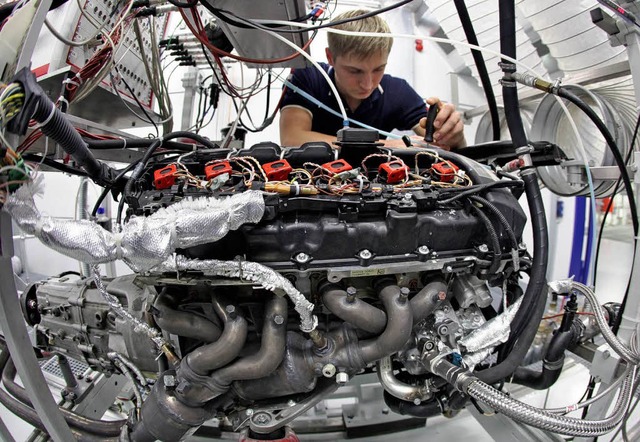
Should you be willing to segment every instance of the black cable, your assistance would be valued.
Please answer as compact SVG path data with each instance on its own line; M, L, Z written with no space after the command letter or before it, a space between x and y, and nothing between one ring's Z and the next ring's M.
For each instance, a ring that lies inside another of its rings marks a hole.
M198 4L198 0L194 0L189 2L181 2L177 0L168 0L171 4L179 8L191 8L197 5Z
M497 103L485 61L481 51L472 48L471 52L475 62L488 105L492 124L493 140L500 140L500 126ZM464 0L454 0L455 5L467 40L471 45L480 46Z
M129 92L133 98L148 120L142 120L150 123L154 126L156 132L156 136L159 136L159 129L157 125L153 120L137 97L135 93L126 81L120 72L116 65L114 68L118 74L125 87ZM110 76L113 88L116 90L116 84L115 79L112 73L110 73ZM123 101L125 100L121 97L120 97Z
M493 251L493 255L489 269L487 271L488 274L495 274L500 264L501 254L501 250L498 236L496 231L488 216L479 208L472 203L470 203L469 206L478 216L484 225L486 230L489 235L492 245Z
M513 249L518 250L518 242L515 236L515 234L511 225L507 220L502 212L498 210L496 206L483 197L473 195L468 198L477 202L478 202L484 206L497 217L499 221L506 233L510 240Z
M126 174L134 168L138 161L131 163L121 171L118 174L113 181L113 185L105 187L102 192L95 204L91 213L91 217L96 217L97 212L103 201L109 193ZM177 153L182 155L181 151L170 151L166 152L158 152L153 154L152 156L157 156Z
M504 188L508 188L523 187L523 181L519 180L517 181L499 181L476 185L471 187L457 188L440 189L440 193L439 197L447 197L450 193L459 192L454 196L437 201L441 204L450 203L465 197L491 189Z
M634 237L638 237L638 216L636 204L630 179L627 171L625 162L613 137L604 123L593 110L581 99L576 95L564 88L559 88L558 92L558 96L566 99L583 111L597 127L604 137L613 155L620 172L627 194L632 220L634 233Z
M58 162L52 159L36 154L29 153L25 153L21 156L26 160L44 164L54 169L70 174L84 177L88 177L90 175L88 173L80 169L73 168L64 164Z
M599 231L596 247L593 275L593 285L596 286L596 279L601 243L603 236L604 229L609 212L613 204L613 201L619 189L621 182L621 178L617 179L611 198L604 212ZM625 160L625 164L628 164L632 154L634 151L634 147L640 126L640 115L639 113L635 126L630 146Z
M279 26L286 26L279 24L276 32L281 33L304 33L310 31L331 27L371 17L395 9L412 2L414 0L403 0L392 5L363 14L349 19L345 19L328 23L296 30L286 29L280 29ZM210 11L214 15L224 21L234 26L245 28L247 27L246 23L255 28L270 31L274 31L274 27L270 26L265 26L248 19L240 17L231 11L215 8L206 1L201 4ZM226 14L241 21L239 22L230 19Z

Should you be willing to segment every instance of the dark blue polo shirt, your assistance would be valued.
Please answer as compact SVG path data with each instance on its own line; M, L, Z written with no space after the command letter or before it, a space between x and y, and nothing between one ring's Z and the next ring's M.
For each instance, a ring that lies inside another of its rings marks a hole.
M377 89L359 105L355 112L351 112L344 101L348 117L382 130L389 132L394 129L403 130L410 130L417 124L421 118L426 116L426 103L405 80L385 74L380 83L382 90ZM343 127L342 118L334 115L319 107L291 89L287 87L280 107L296 105L306 108L312 113L312 130L329 135L336 135L337 131ZM308 68L295 70L289 82L306 92L340 114L339 106L326 80L316 68L313 66ZM335 84L334 70L327 64L320 63Z

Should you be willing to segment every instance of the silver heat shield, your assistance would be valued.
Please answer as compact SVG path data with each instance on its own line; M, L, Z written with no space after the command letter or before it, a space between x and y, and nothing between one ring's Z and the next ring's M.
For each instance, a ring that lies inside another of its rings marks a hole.
M318 321L317 317L312 314L315 305L308 301L303 294L294 287L289 280L272 269L256 262L241 261L200 260L190 259L177 255L151 270L155 272L171 272L191 270L201 271L206 275L218 276L244 279L259 284L266 289L279 294L285 293L293 301L295 309L301 316L301 331L310 332L316 328Z
M468 353L472 353L491 348L508 340L510 332L510 325L521 304L522 296L517 301L507 308L506 312L490 320L463 338L459 342L459 346L464 349Z
M163 262L178 248L187 248L216 241L222 238L231 230L237 230L242 224L259 222L264 214L265 206L262 194L257 191L248 191L226 198L204 198L182 201L159 211L148 217L133 217L119 233L113 233L88 220L63 220L41 215L33 201L39 185L32 183L23 186L8 198L5 207L22 230L37 237L47 246L65 255L89 264L99 264L121 259L136 272L146 271Z

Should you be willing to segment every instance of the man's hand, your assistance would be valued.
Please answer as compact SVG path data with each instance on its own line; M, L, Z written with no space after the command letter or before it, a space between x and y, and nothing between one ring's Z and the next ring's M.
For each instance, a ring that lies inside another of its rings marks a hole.
M427 103L431 106L436 105L439 109L434 125L435 130L434 137L434 144L446 150L453 148L460 148L466 146L466 141L464 135L464 125L462 121L460 112L457 112L453 104L441 102L438 97L429 97ZM423 136L426 131L426 118L422 118L419 123L419 128L416 132Z

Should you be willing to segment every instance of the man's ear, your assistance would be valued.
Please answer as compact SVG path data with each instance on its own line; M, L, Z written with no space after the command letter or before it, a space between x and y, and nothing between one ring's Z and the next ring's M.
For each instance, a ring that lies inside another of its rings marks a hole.
M329 65L334 66L334 58L329 48L327 47L326 46L325 51L326 55Z

